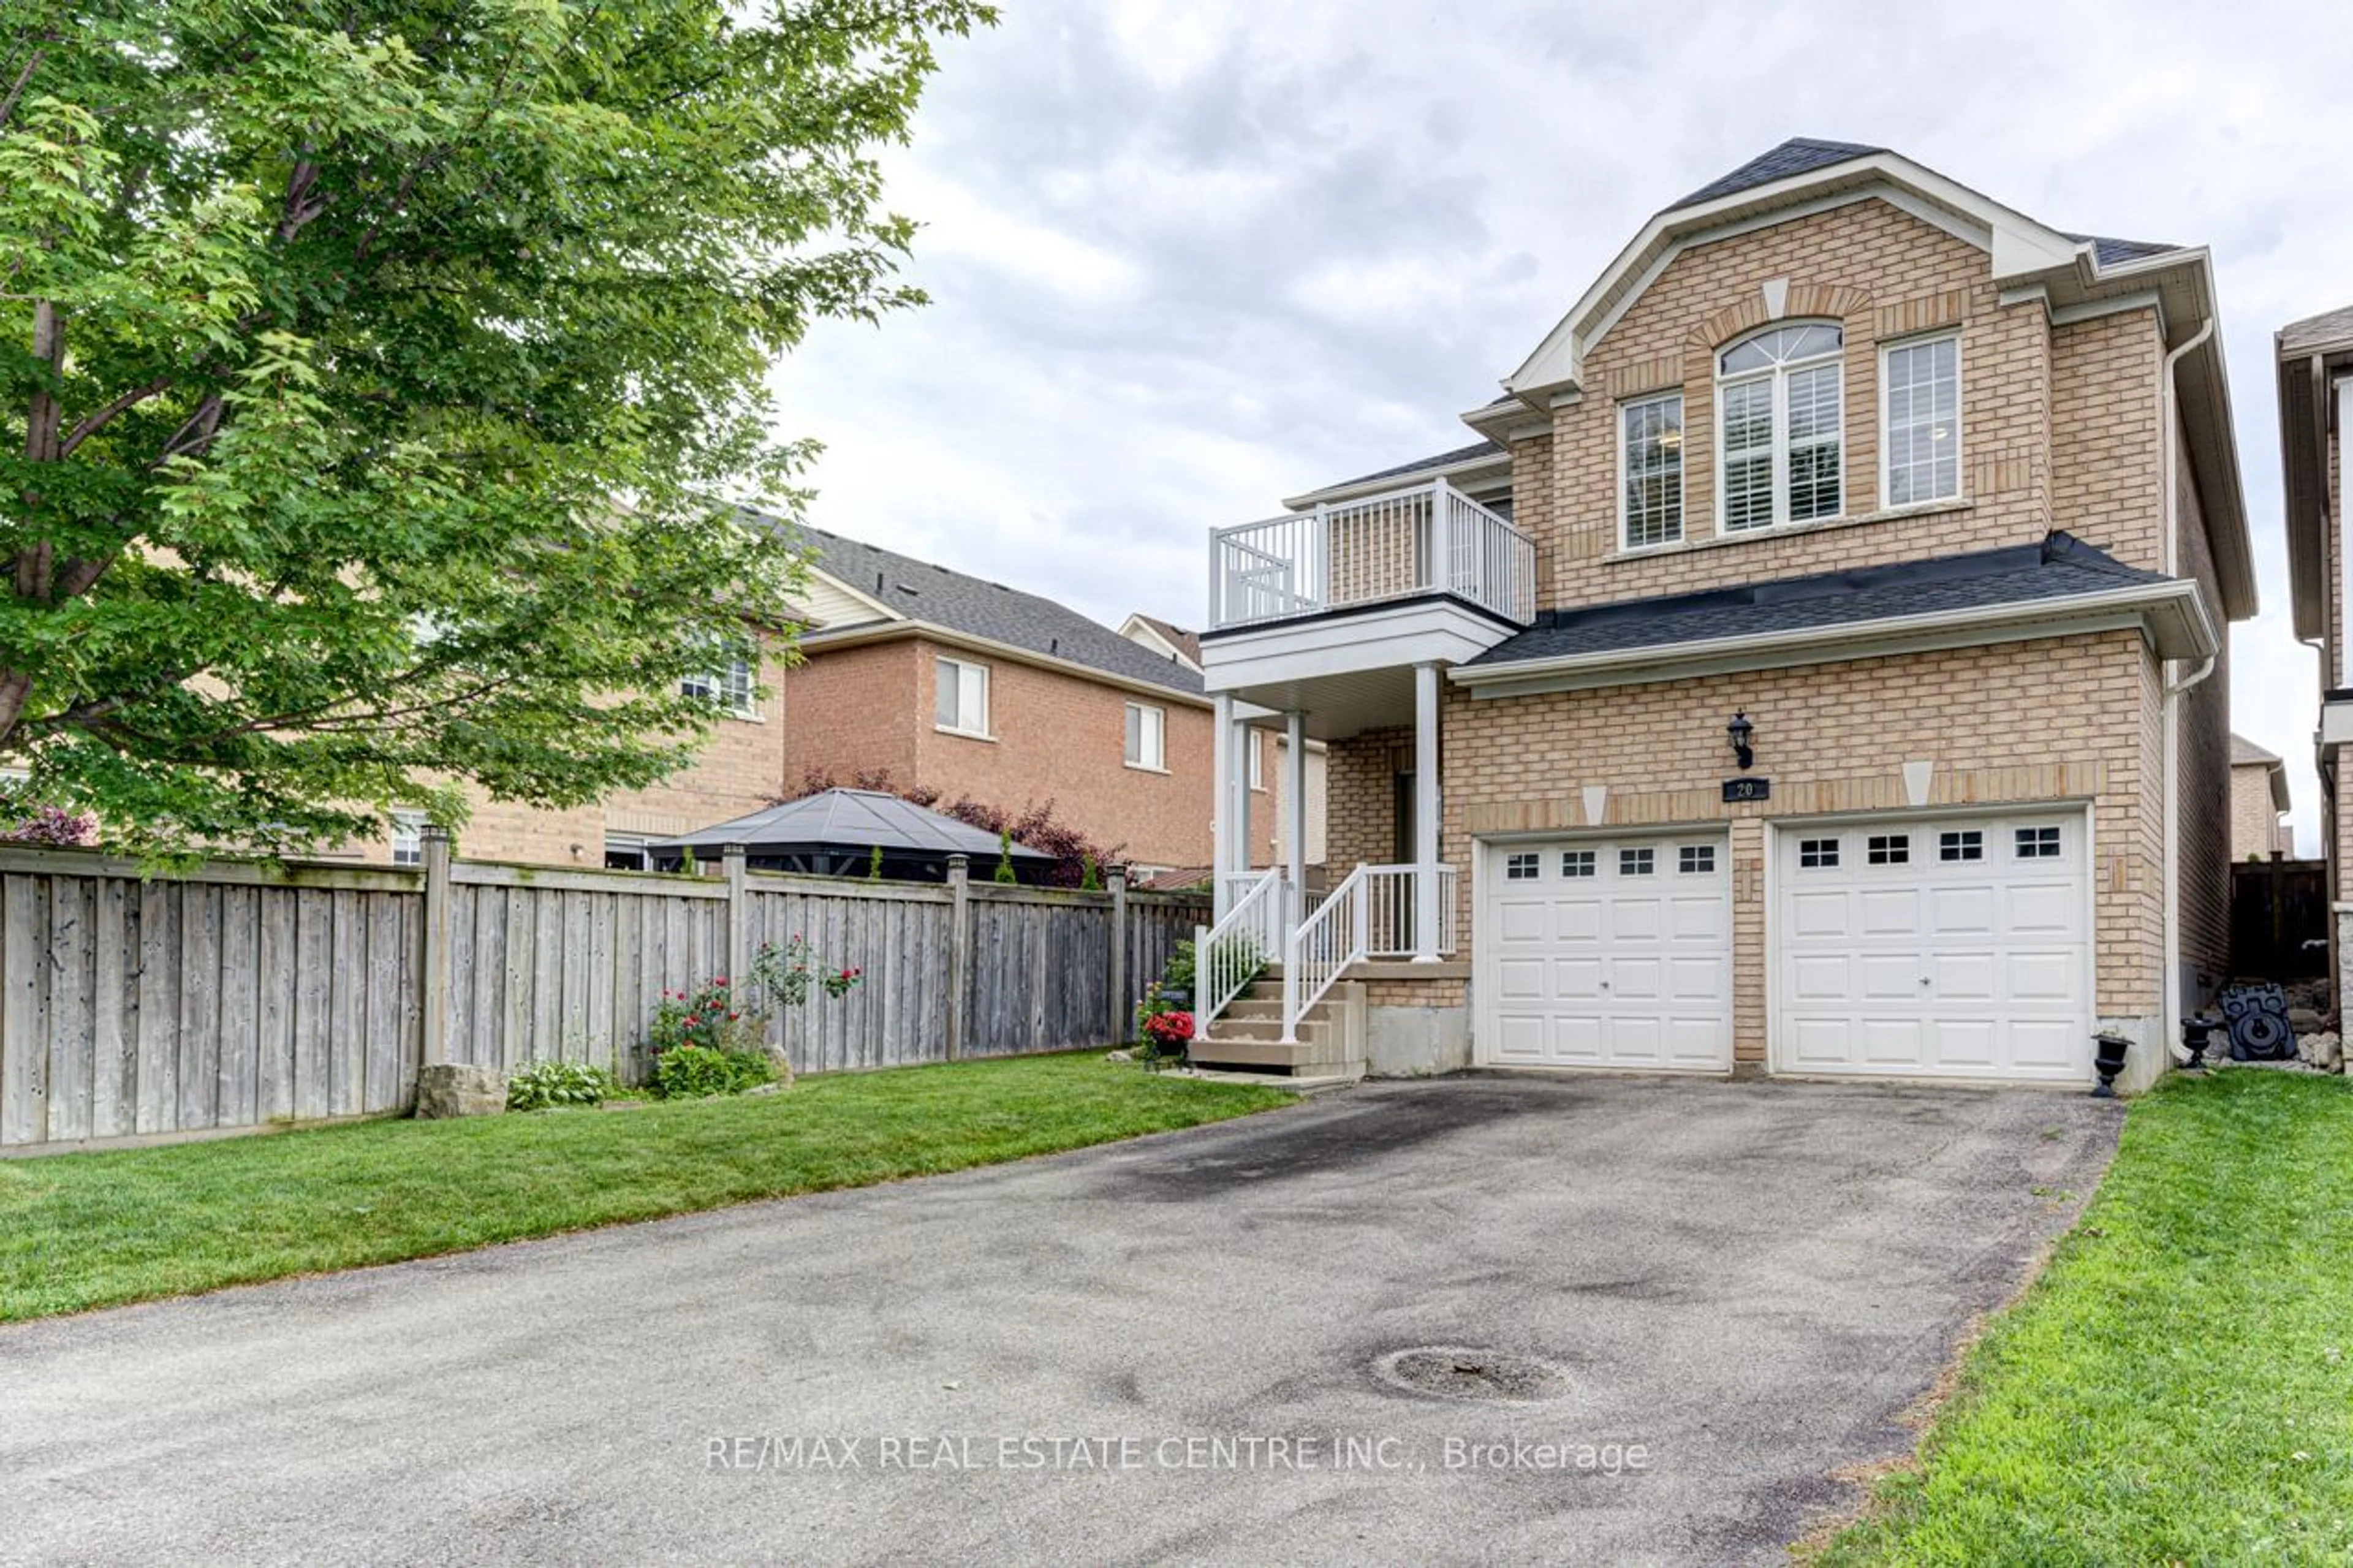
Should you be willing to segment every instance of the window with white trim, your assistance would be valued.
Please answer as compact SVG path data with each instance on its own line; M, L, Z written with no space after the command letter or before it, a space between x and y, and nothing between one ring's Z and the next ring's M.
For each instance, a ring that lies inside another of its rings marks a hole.
M1513 853L1507 857L1505 871L1507 880L1536 879L1540 875L1540 856L1535 853Z
M1592 878L1597 875L1596 852L1592 850L1573 850L1562 852L1560 871L1563 878L1573 879Z
M425 815L418 810L396 809L391 813L391 850L393 865L404 867L417 867L422 864L422 830L426 824Z
M1983 835L1981 830L1946 830L1939 835L1939 858L1945 862L1973 862L1983 860Z
M1683 538L1683 404L1680 392L1628 402L1620 406L1621 542L1628 549L1677 542Z
M1951 335L1890 345L1883 351L1882 377L1883 409L1883 504L1894 508L1958 498L1960 491L1958 422L1958 339Z
M1125 704L1125 762L1129 767L1166 772L1165 751L1166 710L1157 706L1132 702Z
M1712 874L1715 868L1715 847L1712 845L1687 845L1679 847L1678 868L1679 874Z
M1799 841L1799 864L1801 868L1832 868L1840 865L1840 840L1834 838L1803 839Z
M938 728L969 735L985 736L988 733L988 669L984 666L942 657L935 658L935 722Z
M1718 358L1719 517L1725 533L1836 517L1842 510L1843 331L1835 322L1784 325L1756 333L1723 351Z
M1907 834L1868 835L1866 845L1867 864L1877 866L1909 864L1909 838Z
M1650 876L1655 872L1655 851L1650 847L1639 848L1620 848L1618 873L1623 877Z
M741 718L752 717L755 711L754 691L756 681L750 659L739 657L725 660L710 672L689 676L680 683L682 695L709 701L729 715Z

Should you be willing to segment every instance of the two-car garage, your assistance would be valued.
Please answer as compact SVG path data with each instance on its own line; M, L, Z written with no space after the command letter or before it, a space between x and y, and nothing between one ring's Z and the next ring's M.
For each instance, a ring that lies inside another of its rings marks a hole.
M1863 818L1767 825L1761 894L1767 1066L1778 1073L2067 1083L2088 1081L2092 1019L2090 858L2084 811L2063 807L2025 814ZM1476 1051L1483 1065L1725 1072L1733 1066L1735 944L1734 868L1725 831L1688 830L1483 844L1478 879Z

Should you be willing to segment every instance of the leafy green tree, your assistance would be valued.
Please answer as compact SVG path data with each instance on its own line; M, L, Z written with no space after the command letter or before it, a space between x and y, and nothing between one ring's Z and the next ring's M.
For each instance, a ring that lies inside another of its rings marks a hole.
M818 319L874 319L920 298L893 276L913 225L883 209L874 152L903 138L937 39L994 18L972 0L9 0L0 6L0 764L30 769L33 797L98 813L111 837L165 851L209 841L293 848L374 830L395 804L459 817L468 785L498 798L563 806L652 782L686 762L716 712L680 683L791 631L778 617L799 565L788 539L711 498L742 494L795 517L806 446L776 438L765 374Z

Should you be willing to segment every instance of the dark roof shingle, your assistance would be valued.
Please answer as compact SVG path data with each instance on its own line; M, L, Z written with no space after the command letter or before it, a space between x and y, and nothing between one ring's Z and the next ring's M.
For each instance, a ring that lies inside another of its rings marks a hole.
M2165 575L2131 567L2063 532L2055 531L2038 543L1877 567L1867 567L1571 610L1542 612L1535 625L1470 662L1476 667L1495 665L1827 628L1920 614L2059 599L2130 584L2166 583Z
M1356 477L1324 489L1335 489L1393 478L1399 478L1451 467L1485 458L1504 458L1507 455L1504 447L1491 440L1482 440L1477 443L1424 458Z
M1709 201L1824 167L1887 151L1883 147L1805 138L1791 138L1669 205L1667 212Z
M832 577L913 620L1189 695L1199 695L1204 689L1201 675L1175 660L1160 656L1058 602L805 525L790 531L815 554L815 564ZM770 526L786 527L780 520L753 513Z

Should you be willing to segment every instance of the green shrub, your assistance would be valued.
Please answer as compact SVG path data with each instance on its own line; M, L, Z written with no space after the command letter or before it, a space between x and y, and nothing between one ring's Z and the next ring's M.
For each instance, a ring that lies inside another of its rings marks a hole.
M542 1061L526 1066L509 1079L506 1102L510 1110L523 1111L542 1110L558 1106L595 1106L620 1093L622 1086L610 1071L595 1066L562 1061Z
M1001 830L999 835L1000 840L1000 858L994 873L994 882L1009 885L1017 883L1018 879L1013 864L1010 859L1011 836L1008 830Z
M763 1052L684 1045L661 1052L655 1063L652 1084L655 1094L663 1099L687 1099L734 1094L775 1080L775 1071L769 1059Z

